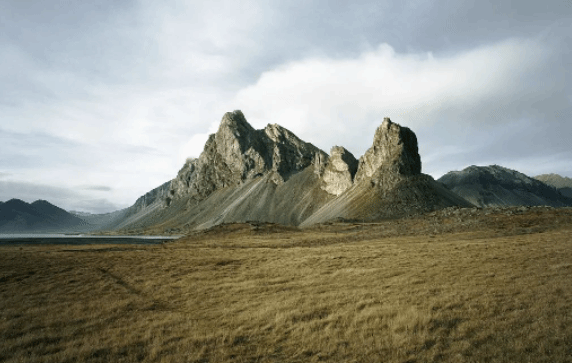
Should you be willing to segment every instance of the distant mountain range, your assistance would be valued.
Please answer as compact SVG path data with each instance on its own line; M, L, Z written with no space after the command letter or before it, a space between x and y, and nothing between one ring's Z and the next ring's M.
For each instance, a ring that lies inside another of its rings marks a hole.
M529 177L517 171L496 165L489 166L471 166L459 171L452 171L437 179L451 190L473 204L479 207L514 206L532 206L543 205L555 207L572 206L572 200L564 195L556 188L534 178Z
M255 131L240 110L224 114L217 133L210 135L199 158L188 159L175 178L141 196L131 207L107 214L69 213L44 201L29 204L16 199L0 204L0 232L14 231L103 230L129 232L145 231L150 233L181 232L207 228L224 223L254 221L303 226L337 220L372 221L413 215L448 207L546 205L556 207L571 206L572 179L552 174L531 178L519 172L499 166L471 166L461 171L449 172L436 181L430 176L421 173L421 164L415 132L385 118L374 134L372 146L358 160L342 146L333 146L329 154L300 139L287 129L275 124Z
M0 233L35 233L58 232L81 231L89 229L89 225L86 221L71 214L60 208L55 206L44 200L39 200L30 204L18 199L12 199L4 203L0 203Z

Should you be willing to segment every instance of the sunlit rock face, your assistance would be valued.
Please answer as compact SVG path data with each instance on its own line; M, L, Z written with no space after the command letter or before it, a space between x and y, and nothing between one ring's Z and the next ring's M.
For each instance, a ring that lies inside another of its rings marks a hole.
M330 152L330 157L326 166L323 172L322 179L323 180L322 189L329 193L336 196L341 194L353 185L353 180L358 168L358 161L350 152L343 147L339 146L334 146Z
M313 145L301 140L288 130L278 125L268 125L264 130L255 130L247 121L240 110L232 112L228 112L223 116L218 131L210 136L199 158L188 160L171 183L167 204L172 200L187 197L196 200L203 200L216 190L229 186L238 185L248 180L271 173L271 180L277 184L283 183L291 174L301 170L314 163L316 159L327 160L328 155Z
M374 136L373 144L360 159L358 169L355 178L356 182L370 179L373 184L386 183L390 183L399 179L405 176L413 176L421 173L421 160L418 151L417 139L415 133L408 128L392 122L389 118L384 118L383 122L377 129Z

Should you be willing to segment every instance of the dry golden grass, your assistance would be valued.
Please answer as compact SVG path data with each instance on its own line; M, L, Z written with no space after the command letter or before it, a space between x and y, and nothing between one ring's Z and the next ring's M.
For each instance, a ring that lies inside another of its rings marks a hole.
M572 362L572 215L568 210L506 216L501 213L478 217L473 224L450 217L428 217L366 225L338 224L298 232L273 226L253 227L246 225L225 226L161 246L49 246L1 247L0 252L0 361L13 362L286 362Z

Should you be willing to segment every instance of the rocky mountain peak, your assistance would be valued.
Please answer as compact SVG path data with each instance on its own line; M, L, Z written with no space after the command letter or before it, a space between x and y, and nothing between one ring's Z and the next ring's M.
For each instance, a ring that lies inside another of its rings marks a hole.
M263 130L256 130L249 124L241 111L237 110L232 112L227 112L223 117L217 133L210 136L199 158L188 160L181 170L176 178L172 181L167 203L174 199L186 197L197 200L202 200L216 190L229 186L240 184L248 180L268 174L273 172L272 180L276 183L281 183L293 173L299 171L312 164L317 155L327 158L325 153L311 144L305 143L288 130L278 125L269 125Z
M245 117L241 110L237 110L230 112L226 112L223 116L219 129L220 130L225 128L232 129L239 131L244 129L253 130L252 126L247 122Z
M205 146L205 151L208 145L214 146L221 155L226 158L234 159L233 155L235 156L244 153L251 142L255 130L246 120L243 114L240 110L225 113L222 119L218 130L216 134L211 135ZM232 163L237 161L235 160L228 160Z
M355 181L359 181L371 178L374 183L376 178L381 176L381 174L406 175L413 176L421 173L421 162L418 150L416 134L407 127L403 127L386 117L376 131L374 137L373 144L359 160L359 165Z

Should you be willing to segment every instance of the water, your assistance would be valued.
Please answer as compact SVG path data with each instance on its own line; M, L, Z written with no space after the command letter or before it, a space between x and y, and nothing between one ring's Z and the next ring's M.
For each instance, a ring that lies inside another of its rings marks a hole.
M0 234L0 246L27 245L79 245L102 244L160 244L180 238L182 236L147 236L143 235L135 236L102 236L58 234Z

